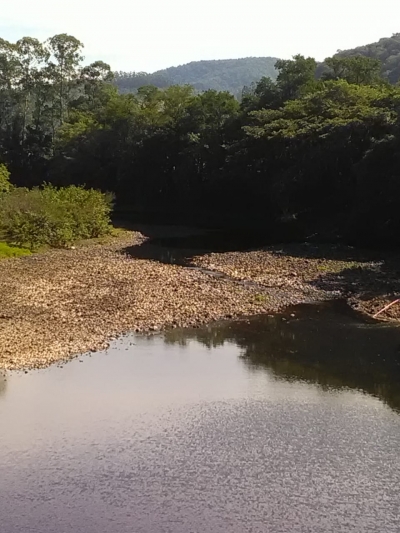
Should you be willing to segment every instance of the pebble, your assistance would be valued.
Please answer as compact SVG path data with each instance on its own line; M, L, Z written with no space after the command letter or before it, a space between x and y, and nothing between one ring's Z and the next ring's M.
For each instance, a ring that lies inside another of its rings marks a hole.
M107 349L110 340L126 332L133 331L143 333L160 331L166 327L196 326L231 316L255 315L265 311L267 306L255 302L256 289L242 286L223 278L216 278L197 270L129 257L124 250L128 247L143 242L144 238L141 234L133 232L104 245L78 247L74 250L53 250L26 258L0 261L0 282L2 315L8 320L0 320L0 369L10 370L40 368L87 353ZM268 298L269 311L279 308L279 301Z
M146 239L140 233L126 232L123 237L116 238L107 244L79 246L74 250L52 250L39 255L0 261L1 314L0 319L0 370L11 370L41 368L87 353L107 349L110 340L131 331L139 333L157 332L168 327L198 326L209 322L264 313L271 315L285 306L335 297L342 294L335 284L334 291L322 290L314 280L323 280L327 273L341 271L345 263L324 260L321 270L321 261L283 253L274 249L245 252L213 253L193 258L192 263L197 269L163 264L156 261L132 258L124 251L133 245L139 246ZM362 301L362 309L368 311L367 303L354 294L350 303L355 305ZM373 305L383 307L385 297L380 297ZM212 268L223 275L214 276L204 270ZM354 269L356 277L364 275L364 269ZM398 314L400 306L394 306L389 312Z

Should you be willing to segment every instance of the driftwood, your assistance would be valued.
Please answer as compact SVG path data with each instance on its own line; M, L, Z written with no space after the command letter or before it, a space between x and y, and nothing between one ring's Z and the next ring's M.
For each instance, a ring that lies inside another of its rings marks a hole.
M399 303L400 301L400 299L396 299L396 300L386 306L373 316L373 318L376 318L384 312L390 308L397 303Z

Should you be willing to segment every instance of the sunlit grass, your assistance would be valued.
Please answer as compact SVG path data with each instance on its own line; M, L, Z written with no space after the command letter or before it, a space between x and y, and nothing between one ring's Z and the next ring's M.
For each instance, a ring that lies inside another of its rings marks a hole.
M253 298L253 303L258 304L260 305L265 304L268 302L269 298L267 294L256 294Z
M326 262L316 265L319 272L335 273L339 273L344 270L348 270L353 269L362 268L363 264L358 262L352 261L349 262L345 261L331 261L327 260Z
M15 246L11 246L4 242L0 242L0 259L15 257L19 257L29 255L31 254L30 250L29 250L25 248L20 248Z

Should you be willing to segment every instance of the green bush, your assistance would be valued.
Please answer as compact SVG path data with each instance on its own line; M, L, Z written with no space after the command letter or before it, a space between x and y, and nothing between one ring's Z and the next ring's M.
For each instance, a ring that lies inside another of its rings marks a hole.
M33 249L43 245L48 245L52 247L64 247L77 240L95 238L111 232L110 215L112 208L112 196L93 190L88 190L81 187L72 186L58 189L50 185L45 185L41 188L30 189L20 188L15 188L0 196L0 233L7 242L19 245L26 245Z
M12 186L9 180L10 174L7 168L4 164L0 164L0 195L1 195L8 192L12 189Z

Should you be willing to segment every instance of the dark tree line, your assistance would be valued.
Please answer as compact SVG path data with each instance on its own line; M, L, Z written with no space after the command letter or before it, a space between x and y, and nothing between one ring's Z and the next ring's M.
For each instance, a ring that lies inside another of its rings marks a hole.
M399 243L400 217L398 203L400 188L400 89L382 79L380 62L366 57L328 58L323 76L317 80L317 61L299 55L276 63L277 80L266 77L244 89L240 103L230 93L211 90L198 94L189 86L172 86L164 89L148 86L139 88L136 94L119 94L112 82L110 67L100 61L82 68L81 55L82 43L67 35L58 35L44 43L26 37L15 44L0 41L0 163L6 163L15 185L33 186L46 181L57 185L82 184L116 193L118 211L166 221L221 224L262 228L279 238L342 238L365 244L386 243L395 245Z

